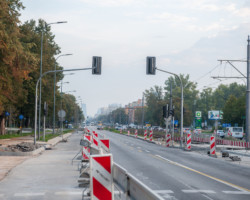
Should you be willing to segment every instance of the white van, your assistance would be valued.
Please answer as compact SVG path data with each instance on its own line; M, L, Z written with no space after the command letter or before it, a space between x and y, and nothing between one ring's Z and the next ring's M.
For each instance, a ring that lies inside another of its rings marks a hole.
M243 127L228 127L227 130L228 135L230 136L231 135L233 137L241 139L243 138Z

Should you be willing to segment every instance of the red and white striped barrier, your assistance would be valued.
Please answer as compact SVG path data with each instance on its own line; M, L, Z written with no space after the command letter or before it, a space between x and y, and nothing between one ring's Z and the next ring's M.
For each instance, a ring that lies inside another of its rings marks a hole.
M171 136L170 134L167 134L166 139L166 147L169 147L170 146Z
M215 147L215 136L211 136L210 139L210 155L215 155L216 150Z
M137 139L138 135L138 130L136 128L135 132L135 136Z
M111 154L108 154L104 155L98 155L90 156L90 181L91 199L96 200L114 200L114 190L112 174L113 164L113 158Z
M153 139L153 130L151 128L149 135L149 140L152 141Z
M90 155L90 148L88 147L83 147L82 151L82 155L84 160L88 160ZM93 138L89 135L84 134L84 140L88 140L91 144L92 139Z
M145 130L144 133L144 140L147 140L147 130Z
M97 134L94 130L93 132L93 144L98 148L99 147L98 138L98 132Z
M191 134L189 132L187 135L187 150L191 150Z
M130 135L130 131L128 129L128 135L127 133L128 137Z
M109 153L110 151L110 140L108 139L100 139L99 142L100 140L100 144L102 148L103 148L106 153Z
M83 146L82 151L83 160L88 160L90 155L90 148L88 147L84 147Z

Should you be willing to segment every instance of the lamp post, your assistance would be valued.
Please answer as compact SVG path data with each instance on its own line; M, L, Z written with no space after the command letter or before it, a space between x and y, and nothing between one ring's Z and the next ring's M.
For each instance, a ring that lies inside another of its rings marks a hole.
M64 70L48 71L42 74L37 81L36 86L35 102L35 115L34 130L34 144L36 144L37 128L37 113L38 101L37 103L38 99L37 91L38 89L38 85L41 81L42 77L43 77L47 74L51 73L55 73L67 71L77 71L88 70L92 70L96 67L91 67L93 68L88 68L72 69Z
M38 122L39 120L38 124L39 122L38 129L39 129L38 132L38 136L40 139L40 133L41 117L41 94L42 82L40 82L39 100L39 118ZM41 40L41 52L40 67L40 80L42 77L42 65L43 49L43 39L44 31L44 27L42 27ZM58 24L67 23L67 21L57 21L59 22L48 23L47 26L55 24Z
M183 105L184 101L183 94L183 84L181 79L180 76L174 73L170 72L160 69L159 70L156 66L156 58L154 57L147 57L146 72L149 75L155 75L155 72L156 70L173 75L177 77L179 79L181 87L181 141L180 146L182 149L183 145L183 139L182 141L183 137ZM167 128L168 130L168 127Z
M56 91L55 93L56 87L56 72L54 74L54 94L52 95L54 95L53 99L54 97L53 112L53 135L55 132L55 106L56 100L55 95ZM65 56L69 56L74 54L61 54L63 55L59 55L55 60L54 72L55 71L56 71L56 62L60 57Z
M60 109L62 112L62 88L63 84L67 84L70 82L62 82L61 80L61 107L60 105L61 109ZM61 117L60 124L61 130L61 134L63 134L63 117Z

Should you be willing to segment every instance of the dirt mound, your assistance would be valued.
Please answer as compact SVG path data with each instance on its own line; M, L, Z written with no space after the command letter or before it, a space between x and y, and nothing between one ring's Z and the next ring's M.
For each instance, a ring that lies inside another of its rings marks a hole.
M4 151L19 152L27 152L34 151L34 150L39 148L43 145L38 144L34 145L33 143L23 142L22 143L15 145L9 145L3 149Z

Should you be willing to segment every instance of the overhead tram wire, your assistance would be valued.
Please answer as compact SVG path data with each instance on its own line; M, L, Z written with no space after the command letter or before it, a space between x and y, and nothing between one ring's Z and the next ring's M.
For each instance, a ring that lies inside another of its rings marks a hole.
M219 66L222 64L217 64L214 68L200 77L198 79L194 80L194 82L198 82L199 80L205 77L209 74Z

